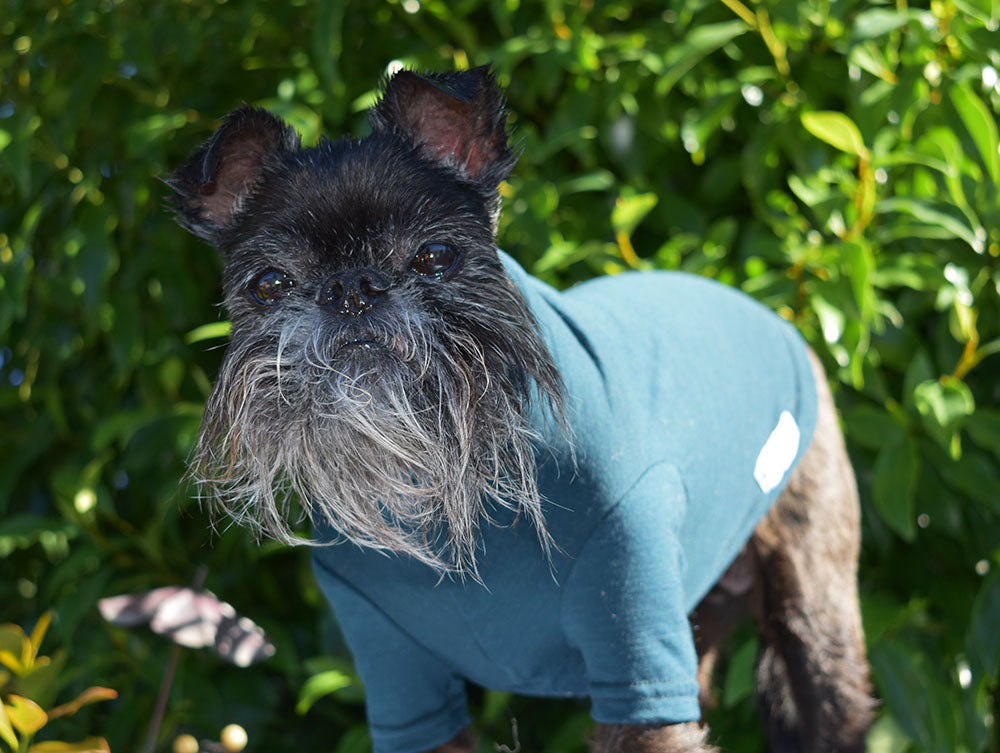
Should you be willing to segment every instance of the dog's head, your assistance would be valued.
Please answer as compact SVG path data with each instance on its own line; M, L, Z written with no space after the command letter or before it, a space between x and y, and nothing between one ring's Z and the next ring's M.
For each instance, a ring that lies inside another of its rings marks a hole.
M214 136L168 179L180 223L223 253L225 302L232 320L232 339L206 411L191 471L204 493L238 521L285 542L301 542L289 525L290 506L296 498L314 524L325 524L356 544L406 553L441 569L473 570L478 528L493 503L509 507L528 518L546 542L535 476L533 437L526 418L530 400L539 399L550 414L559 414L561 388L557 372L521 296L504 271L493 242L499 205L498 187L517 159L509 147L502 94L487 68L424 77L404 70L387 81L379 104L369 113L373 132L361 140L341 139L302 149L295 131L267 111L245 107L230 114Z

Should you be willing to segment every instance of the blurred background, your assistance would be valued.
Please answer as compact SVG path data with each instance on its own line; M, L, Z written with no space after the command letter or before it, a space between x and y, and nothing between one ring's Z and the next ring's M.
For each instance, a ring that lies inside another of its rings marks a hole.
M255 543L239 529L214 534L181 479L225 340L217 254L172 223L161 178L210 135L222 115L243 101L267 107L294 123L307 145L323 137L363 136L379 79L396 66L440 70L492 63L507 88L515 137L524 153L504 192L500 245L555 286L633 268L684 269L738 286L794 322L825 361L843 417L865 509L861 588L873 676L882 706L868 749L874 753L998 753L1000 630L1000 157L997 128L1000 6L996 0L872 3L849 0L693 0L661 2L476 0L392 0L343 3L129 0L4 1L0 22L0 620L29 632L49 610L54 620L39 647L11 626L0 628L0 749L26 751L28 740L103 738L117 751L141 749L173 647L162 636L106 625L95 608L101 596L190 583L204 565L209 588L266 629L278 648L273 659L240 669L205 651L182 650L155 749L167 751L181 732L215 740L227 723L243 725L252 751L365 751L362 693L309 569L305 551ZM589 723L585 706L476 691L472 701L485 752L502 744L528 752L582 753ZM751 693L755 642L749 629L739 631L718 677L717 707L708 713L718 743L740 753L764 751ZM50 709L96 684L120 694L29 733L23 695Z

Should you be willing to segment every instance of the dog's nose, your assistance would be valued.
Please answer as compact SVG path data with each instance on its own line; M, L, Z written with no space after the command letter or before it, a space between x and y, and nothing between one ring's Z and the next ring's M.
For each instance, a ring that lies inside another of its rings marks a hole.
M330 277L320 289L317 295L317 302L322 306L329 306L335 310L347 315L358 316L364 314L377 304L391 286L390 281L376 270L369 268L342 271Z

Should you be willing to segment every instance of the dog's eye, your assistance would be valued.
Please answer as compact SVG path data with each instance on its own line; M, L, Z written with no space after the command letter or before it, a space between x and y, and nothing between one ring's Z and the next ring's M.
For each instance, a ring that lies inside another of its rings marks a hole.
M459 253L451 246L437 242L424 245L411 261L410 269L420 275L431 277L442 277L454 268L459 259Z
M290 293L295 284L294 280L287 274L278 270L270 269L258 276L250 286L250 293L255 302L263 306L275 306Z

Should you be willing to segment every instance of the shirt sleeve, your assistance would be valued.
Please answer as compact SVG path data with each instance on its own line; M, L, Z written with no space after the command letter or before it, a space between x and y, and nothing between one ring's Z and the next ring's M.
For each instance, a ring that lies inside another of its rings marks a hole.
M313 567L320 585L335 613L366 690L366 711L376 753L418 753L429 750L449 740L470 722L464 681L444 662L415 641L364 595L330 571L314 552Z
M602 520L581 549L566 584L562 612L566 634L583 655L592 701L591 715L599 722L615 724L649 724L693 721L701 717L698 703L697 658L684 603L682 580L684 561L677 535L686 504L682 481L672 465L663 463L650 467Z

